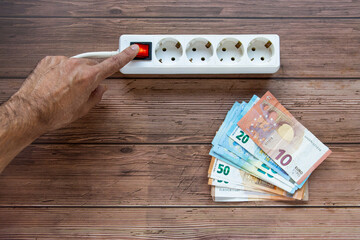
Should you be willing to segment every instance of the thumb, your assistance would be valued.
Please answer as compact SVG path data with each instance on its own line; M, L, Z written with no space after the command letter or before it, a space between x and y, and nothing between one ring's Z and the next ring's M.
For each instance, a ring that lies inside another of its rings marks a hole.
M81 112L81 116L83 116L86 114L101 101L102 98L104 93L107 91L107 86L105 85L99 85L90 95L90 96L88 100L83 107L83 108Z

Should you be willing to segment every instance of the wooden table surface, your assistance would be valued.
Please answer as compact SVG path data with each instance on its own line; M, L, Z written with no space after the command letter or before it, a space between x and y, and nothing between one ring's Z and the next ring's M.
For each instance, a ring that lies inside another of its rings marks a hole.
M106 80L109 90L102 101L89 115L65 128L42 136L20 154L0 176L0 239L76 239L80 238L123 239L127 238L162 239L222 239L235 238L312 239L316 238L347 239L359 239L360 229L360 14L360 1L288 0L259 1L193 0L164 1L110 0L59 1L55 0L0 0L0 103L4 102L19 88L26 77L40 59L47 55L60 55L71 56L85 51L116 50L120 34L248 34L275 33L281 37L281 69L274 75L151 75L125 76L119 73ZM211 142L225 115L235 101L248 101L253 94L263 95L267 90L271 91L292 114L332 150L333 154L321 164L309 179L310 198L308 202L288 203L282 202L216 203L212 201L207 180Z

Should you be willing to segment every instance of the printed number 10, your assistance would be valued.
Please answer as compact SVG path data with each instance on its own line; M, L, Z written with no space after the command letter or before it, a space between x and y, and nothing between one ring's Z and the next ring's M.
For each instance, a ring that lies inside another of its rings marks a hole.
M287 166L292 160L292 159L291 155L287 154L285 156L284 154L286 151L282 149L279 149L279 153L280 152L276 158L274 159L279 160L281 158L280 162L283 166Z

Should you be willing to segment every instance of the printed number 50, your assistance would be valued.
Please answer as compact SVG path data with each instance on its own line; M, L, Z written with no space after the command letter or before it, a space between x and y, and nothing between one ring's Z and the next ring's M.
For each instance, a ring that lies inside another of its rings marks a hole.
M247 135L241 130L240 133L240 135L236 136L236 138L244 143L245 143L249 140L249 136Z
M230 170L229 166L224 166L223 164L219 164L218 167L217 173L221 174L222 172L224 175L228 175Z

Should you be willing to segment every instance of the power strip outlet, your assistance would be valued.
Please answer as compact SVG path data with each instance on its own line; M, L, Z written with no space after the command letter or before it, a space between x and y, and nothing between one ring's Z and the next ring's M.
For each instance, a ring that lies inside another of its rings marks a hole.
M133 43L141 43L140 51L145 55L136 58L120 70L124 74L269 74L274 73L280 68L280 40L278 35L274 34L266 35L121 35L119 41L119 51L123 50Z

